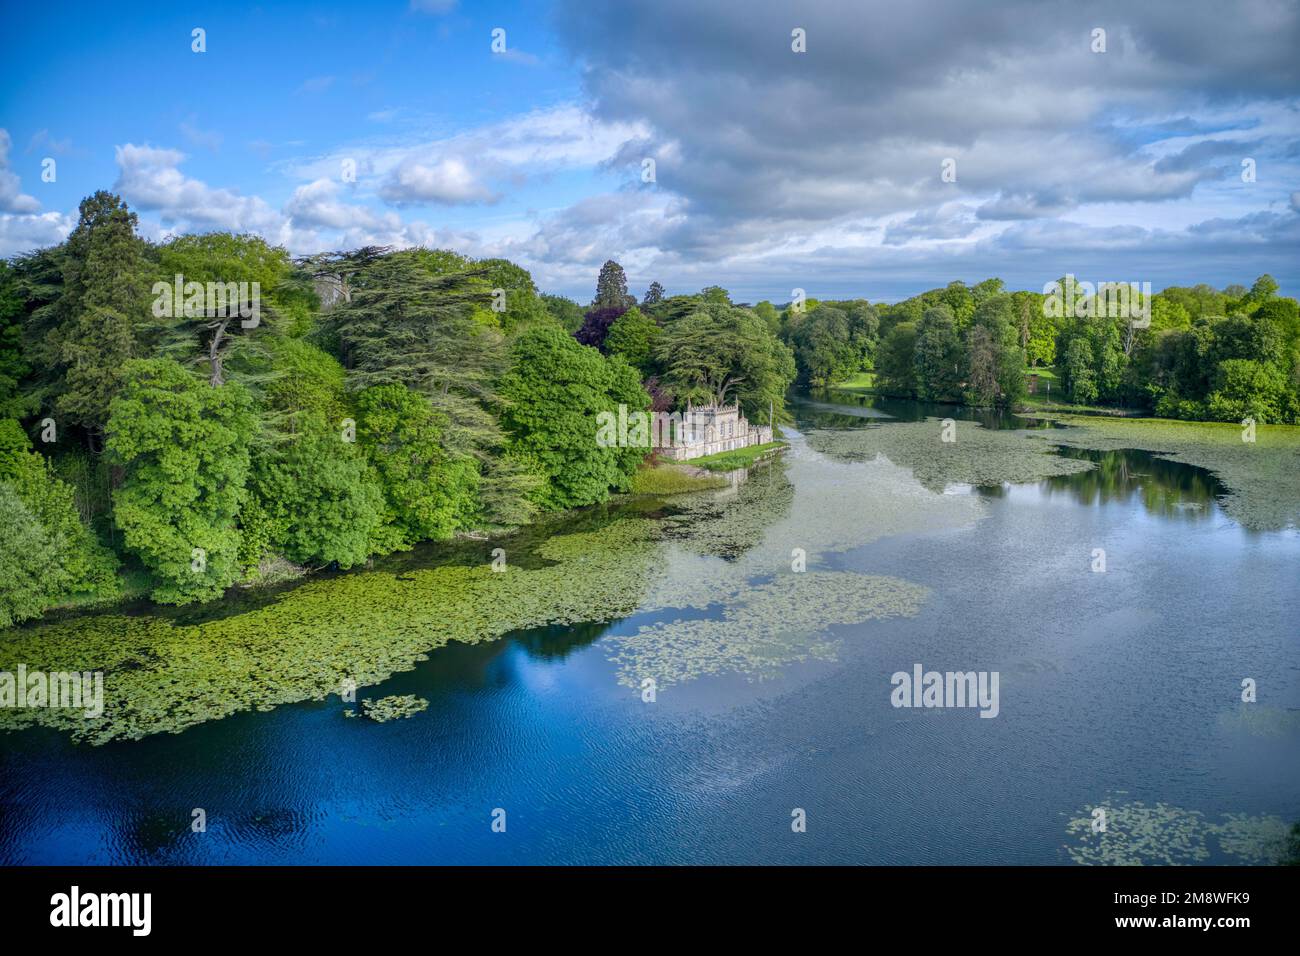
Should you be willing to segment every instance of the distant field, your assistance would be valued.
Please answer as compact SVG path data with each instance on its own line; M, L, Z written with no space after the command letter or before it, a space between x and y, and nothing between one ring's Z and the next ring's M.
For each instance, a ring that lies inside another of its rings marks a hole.
M867 371L856 373L848 379L830 387L836 390L856 391L857 390L871 390L874 386L874 372Z

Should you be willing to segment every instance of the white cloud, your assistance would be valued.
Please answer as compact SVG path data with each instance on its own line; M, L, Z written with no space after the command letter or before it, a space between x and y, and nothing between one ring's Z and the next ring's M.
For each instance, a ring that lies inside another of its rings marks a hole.
M119 175L113 189L138 209L159 213L162 224L180 231L191 229L200 231L217 228L239 231L273 232L280 224L280 216L260 197L242 195L230 189L213 188L201 181L185 176L178 168L185 155L176 150L129 144L115 147Z
M456 157L449 157L431 164L409 161L392 172L379 191L380 196L393 205L412 205L434 203L454 205L495 202L499 197L478 180L466 162Z
M19 176L9 169L9 155L12 143L8 130L0 127L0 211L23 214L36 213L40 208L40 202L33 197L22 193L20 188L21 182Z

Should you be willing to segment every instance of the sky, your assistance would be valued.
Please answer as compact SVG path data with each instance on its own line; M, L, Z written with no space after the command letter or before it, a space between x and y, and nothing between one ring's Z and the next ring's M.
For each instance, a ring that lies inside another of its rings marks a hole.
M100 188L115 191L137 212L148 238L215 229L256 233L298 255L370 244L450 248L473 257L504 256L530 269L540 289L589 302L601 263L612 257L624 266L634 295L657 279L671 295L721 284L739 301L861 297L890 302L951 281L1002 277L1010 288L1038 289L1067 272L1089 281L1246 285L1267 271L1293 296L1300 284L1300 0L910 1L517 0L404 0L339 3L0 3L0 257L59 242L75 224L79 200Z

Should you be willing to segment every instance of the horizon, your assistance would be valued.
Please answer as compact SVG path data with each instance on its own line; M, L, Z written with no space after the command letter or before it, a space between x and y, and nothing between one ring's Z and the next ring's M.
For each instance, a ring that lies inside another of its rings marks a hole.
M1039 290L1066 272L1093 282L1150 282L1152 287L1245 285L1267 272L1292 296L1300 283L1300 81L1288 38L1296 35L1296 8L1267 2L1129 9L1109 2L1079 12L1020 2L982 13L942 0L906 12L833 3L790 14L767 2L737 12L679 2L634 2L613 10L586 10L568 0L467 5L453 0L418 0L353 10L336 3L198 14L107 10L83 14L75 31L48 6L9 10L0 123L0 255L9 256L65 239L82 198L102 188L123 196L153 241L186 232L253 232L297 255L370 244L448 248L476 258L503 257L528 268L540 290L587 302L604 259L622 262L637 296L654 280L675 295L721 284L737 302L788 302L797 287L813 298L893 302L954 282L1001 278L1009 289ZM147 114L123 115L120 103L156 102ZM1181 18L1214 28L1169 30Z

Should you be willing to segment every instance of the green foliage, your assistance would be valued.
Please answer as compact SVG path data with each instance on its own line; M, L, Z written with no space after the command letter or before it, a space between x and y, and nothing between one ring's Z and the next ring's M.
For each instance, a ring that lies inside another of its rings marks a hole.
M513 366L502 382L501 391L508 402L501 419L511 437L510 450L521 459L532 462L546 480L534 497L547 510L585 505L604 500L612 489L624 490L647 449L634 447L601 447L597 442L598 417L602 412L617 415L620 403L627 406L628 414L647 411L650 398L641 387L636 372L619 357L603 358L597 350L581 345L557 328L540 327L526 331L513 345Z
M550 312L539 296L535 285L529 272L506 259L482 259L475 264L475 268L484 272L484 280L494 293L499 289L503 294L504 311L498 313L500 326L505 333L510 334L529 326L550 320Z
M1287 399L1287 384L1279 369L1270 363L1239 359L1227 359L1217 365L1214 381L1214 390L1206 400L1207 418L1217 421L1239 421L1249 416L1259 423L1273 423L1285 420L1283 409Z
M14 623L38 616L56 603L66 591L68 582L59 565L60 546L18 494L11 483L0 481L0 534L5 542L0 551L0 628L8 627Z
M548 312L568 334L574 334L583 324L585 311L579 304L570 299L558 295L542 294L540 300Z
M770 408L780 417L784 412L784 394L796 375L794 353L772 333L765 322L749 309L718 303L697 303L693 311L665 323L663 336L657 348L656 357L664 371L664 382L679 400L723 404L733 399L738 401L744 414L753 421L765 419Z
M635 298L628 294L627 281L623 268L615 260L607 260L602 267L598 278L596 295L591 305L592 309L620 308L627 309L637 304Z
M15 269L5 260L0 260L0 418L24 417L34 411L37 404L34 394L21 392L19 386L30 370L22 349L24 308L25 304Z
M0 599L0 627L40 613L76 594L91 593L97 598L112 598L118 593L116 562L81 519L76 506L72 487L57 478L44 457L34 452L16 420L0 420L0 482L17 501L6 506L5 517L13 536L1 532L5 551L13 551L0 574L0 596L12 588L15 594ZM31 556L19 553L30 546Z
M320 567L334 563L345 569L364 562L374 550L391 550L405 544L400 535L383 536L384 499L379 480L370 468L364 454L342 429L335 427L317 412L306 412L299 420L297 433L291 441L256 459L250 487L276 536L271 540L274 547L295 563Z
M457 530L469 527L475 516L479 475L475 460L464 457L453 459L443 449L440 438L446 422L425 397L397 384L366 389L357 396L357 441L378 476L386 504L384 522L394 528L403 548L423 540L447 539Z
M224 366L233 357L255 347L275 324L276 310L271 304L293 268L287 252L251 234L215 233L181 235L160 247L152 311L163 327L160 352L179 361L205 365L212 385L225 382ZM205 291L210 287L223 298L216 302L175 300L175 276L181 276L183 297L189 283L198 283ZM256 304L259 320L254 328L243 328L240 310L247 312ZM247 283L248 302L240 298L241 284Z
M917 377L914 356L917 339L917 326L914 322L906 321L893 326L883 340L876 364L876 386L883 394L908 398L917 397Z
M45 357L61 376L56 405L58 413L87 431L96 447L109 413L110 403L120 387L126 362L142 353L142 338L148 319L147 280L149 270L144 242L136 235L138 219L117 196L101 191L81 202L78 224L69 236L59 257L63 287L55 307L56 321Z
M245 493L255 421L247 391L236 383L214 388L199 381L180 364L168 359L134 360L124 367L122 391L113 401L108 430L107 450L124 471L123 483L113 494L115 518L128 548L137 555L158 581L151 596L162 603L186 603L218 597L238 576L239 533L236 522Z
M917 395L920 399L931 401L950 401L959 396L964 363L961 343L951 309L945 304L926 310L918 329L914 353Z
M632 307L622 314L611 326L604 342L604 352L609 355L620 355L645 377L655 372L654 355L663 332L653 320L636 307Z

